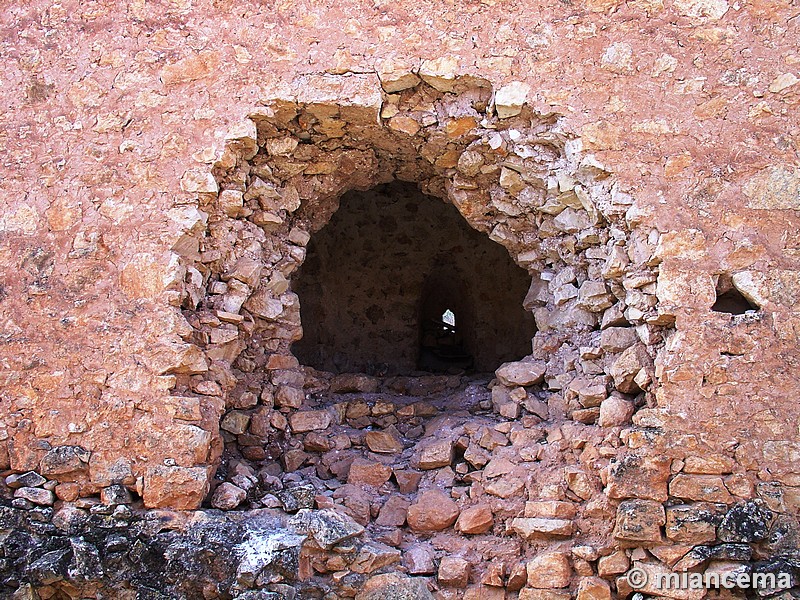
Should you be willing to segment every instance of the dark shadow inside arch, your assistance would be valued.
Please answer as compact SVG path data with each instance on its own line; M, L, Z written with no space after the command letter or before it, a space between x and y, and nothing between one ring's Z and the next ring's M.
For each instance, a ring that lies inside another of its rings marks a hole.
M526 271L515 264L505 249L468 225L454 206L420 192L414 184L395 182L364 192L351 192L342 197L339 209L324 228L311 237L305 261L292 285L300 300L303 337L291 349L302 364L333 372L361 372L380 375L408 374L414 372L492 371L503 362L529 355L535 328L533 316L521 306L531 281Z
M745 297L734 285L732 278L729 274L720 274L718 278L715 291L716 295L715 302L712 307L712 311L726 313L734 315L740 315L750 311L758 311L760 307L756 305Z

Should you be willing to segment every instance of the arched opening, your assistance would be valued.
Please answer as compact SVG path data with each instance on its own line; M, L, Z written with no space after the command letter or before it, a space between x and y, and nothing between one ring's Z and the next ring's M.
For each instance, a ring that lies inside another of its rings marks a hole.
M655 406L656 370L652 359L664 345L664 323L674 324L674 313L662 313L656 296L658 232L629 224L631 200L595 159L576 152L580 145L560 128L558 115L538 115L527 108L515 117L492 115L491 88L466 88L451 94L421 83L368 106L354 106L349 100L324 104L310 84L314 102L277 100L262 107L232 136L210 182L198 176L206 191L200 200L208 225L195 227L198 239L181 241L187 257L185 312L198 353L177 375L173 397L187 403L214 393L203 414L222 416L208 461L217 470L208 503L227 511L237 507L342 510L366 529L365 538L397 545L396 561L421 540L402 510L436 487L473 510L480 504L497 503L493 539L474 537L485 547L504 546L513 531L525 539L511 553L525 562L540 546L512 522L523 500L550 507L554 498L588 499L601 484L575 468L574 444L540 453L546 433L578 422L588 448L607 440L614 446L637 408ZM312 563L316 581L328 586L329 561ZM470 544L472 532L455 526L454 543Z
M533 316L521 306L530 284L529 274L514 263L505 249L468 225L453 206L419 191L414 184L395 182L364 192L351 192L342 196L339 209L324 228L311 237L305 261L291 287L300 299L303 338L292 346L292 352L302 364L333 372L361 372L380 375L407 374L418 370L430 372L491 371L505 361L521 358L530 353L535 327Z

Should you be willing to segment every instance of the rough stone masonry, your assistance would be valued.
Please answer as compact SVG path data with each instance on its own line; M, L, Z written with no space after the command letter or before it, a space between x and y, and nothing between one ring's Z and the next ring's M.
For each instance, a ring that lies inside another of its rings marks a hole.
M800 320L799 8L790 0L576 0L572 2L272 2L198 0L33 2L0 8L2 67L0 263L0 597L19 599L335 599L602 600L614 598L796 598L800 584L800 457L798 391ZM786 573L789 588L663 590L652 583L670 573ZM649 577L639 590L625 576L634 567Z

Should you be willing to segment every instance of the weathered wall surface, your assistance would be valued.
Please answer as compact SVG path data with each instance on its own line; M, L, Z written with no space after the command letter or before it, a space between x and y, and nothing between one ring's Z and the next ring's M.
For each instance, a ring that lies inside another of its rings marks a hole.
M370 72L389 62L412 69L429 59L453 73L481 75L496 84L525 79L534 109L561 112L590 149L621 178L641 208L660 229L682 231L663 268L665 280L682 286L673 299L680 307L675 365L665 373L663 403L701 433L712 417L717 423L704 435L723 443L746 422L759 430L752 438L794 439L794 381L771 374L790 372L796 358L797 224L797 85L796 20L790 3L747 2L733 7L723 2L590 2L544 5L534 12L526 4L490 3L439 10L421 2L407 7L278 3L270 10L248 2L223 6L196 2L130 3L121 14L116 4L69 4L10 6L4 10L3 217L4 434L16 469L33 466L41 456L29 440L49 437L54 445L89 438L111 458L129 447L153 462L180 452L162 442L203 436L150 409L172 384L158 373L183 350L180 319L165 303L171 267L168 250L179 236L182 193L177 184L185 169L211 159L211 146L261 98L292 94L293 81L308 73ZM721 270L761 271L773 310L757 325L752 358L718 357L724 331L709 321L710 276ZM714 387L741 380L729 402ZM719 383L707 382L711 370L721 373ZM125 422L127 435L116 435L116 424ZM187 465L199 457L172 456Z
M675 330L655 366L656 406L639 415L638 427L666 433L627 440L630 447L680 460L693 455L723 455L721 473L748 471L749 482L780 482L796 511L798 484L798 354L800 281L800 179L797 104L800 97L797 8L789 1L660 0L554 2L533 7L522 2L440 3L274 3L175 2L25 4L4 8L1 17L3 70L1 126L0 281L0 469L35 470L60 481L62 498L91 494L113 482L141 488L143 477L197 490L207 480L220 450L213 445L221 407L217 395L204 395L188 409L169 400L178 379L208 365L191 340L192 330L178 309L183 273L172 249L203 223L193 208L199 187L186 170L210 170L227 132L263 100L317 91L318 101L350 100L369 78L375 95L380 92L379 74L417 71L445 78L479 76L498 88L511 81L525 82L532 111L563 116L562 127L580 137L585 152L593 153L635 202L628 220L659 231L657 296L662 310L675 316ZM736 319L710 311L718 274L733 274L737 287L762 308L757 317ZM155 505L187 503L166 493L156 495ZM86 449L50 454L61 446Z

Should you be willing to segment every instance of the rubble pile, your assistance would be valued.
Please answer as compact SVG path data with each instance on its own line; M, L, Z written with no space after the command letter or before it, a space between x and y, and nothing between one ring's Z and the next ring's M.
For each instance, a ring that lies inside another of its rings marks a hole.
M668 569L723 573L733 569L789 573L797 584L800 568L795 548L800 528L779 486L754 483L736 468L733 459L723 456L694 456L683 461L642 457L633 450L621 452L624 442L659 434L653 409L641 409L631 421L611 425L578 421L537 380L543 366L526 361L503 365L492 382L478 376L414 376L379 379L362 375L307 374L317 387L347 391L310 393L307 409L293 412L286 423L292 439L277 457L257 462L227 454L218 471L208 508L192 512L144 509L140 498L118 483L104 488L100 497L58 501L52 491L56 483L33 472L6 476L0 518L2 585L19 588L13 598L111 597L120 598L222 598L284 600L307 598L512 599L608 599L633 593L624 576L631 567L647 570L654 582L657 574ZM508 389L501 381L517 381L520 399L515 416L501 416L496 398Z

